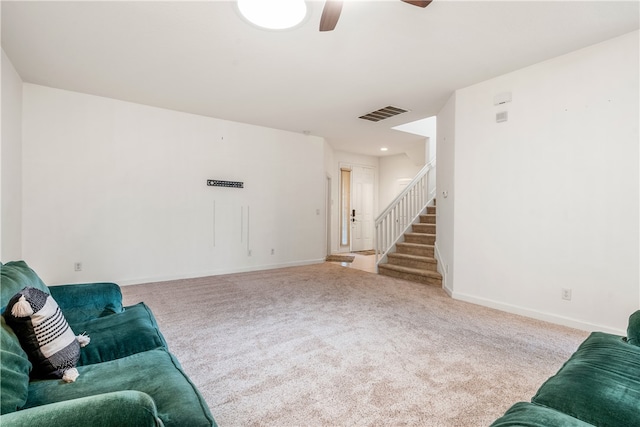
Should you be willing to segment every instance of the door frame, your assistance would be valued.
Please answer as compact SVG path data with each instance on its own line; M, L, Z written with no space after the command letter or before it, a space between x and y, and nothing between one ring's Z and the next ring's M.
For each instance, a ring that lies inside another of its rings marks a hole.
M338 174L339 178L338 187L338 197L339 201L338 206L338 216L337 220L338 224L337 231L338 252L352 252L352 239L350 235L348 245L342 245L341 232L343 225L342 220L343 210L342 185L342 170L348 170L351 172L350 177L349 190L352 195L353 193L353 167L360 167L372 169L373 173L373 185L372 204L374 213L378 212L378 193L379 189L378 180L378 166L370 164L340 161L338 164ZM373 236L373 245L375 245L375 225L371 224L374 229L371 230ZM348 212L352 211L353 200L351 200ZM351 235L351 225L349 222L349 232ZM374 220L377 215L378 214L374 214Z
M326 240L326 255L332 255L332 208L333 204L332 193L332 177L327 174L325 184L325 191L326 193L325 198L326 210L325 208L326 234L325 232Z

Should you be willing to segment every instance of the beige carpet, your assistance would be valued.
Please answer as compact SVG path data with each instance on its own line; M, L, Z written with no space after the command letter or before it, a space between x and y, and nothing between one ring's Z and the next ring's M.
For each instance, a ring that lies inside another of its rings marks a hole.
M375 250L364 250L362 251L355 251L353 252L359 254L364 255L375 255Z
M349 263L354 261L355 256L351 255L329 255L325 258L327 262L345 262Z
M318 265L125 287L123 293L127 304L145 301L153 310L170 347L208 403L220 426L448 426L487 426L517 400L529 400L545 379L556 372L584 338L587 333L452 300L440 289L324 263Z

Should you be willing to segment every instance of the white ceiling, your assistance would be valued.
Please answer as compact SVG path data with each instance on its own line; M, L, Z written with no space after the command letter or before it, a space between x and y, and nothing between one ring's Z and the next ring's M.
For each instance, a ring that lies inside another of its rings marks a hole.
M436 114L454 90L639 29L639 1L435 1L424 10L395 0L346 2L335 32L318 32L323 2L309 2L309 15L303 24L291 30L271 32L253 27L239 16L234 1L124 1L44 2L2 0L2 46L24 81L203 115L325 137L335 149L378 156L400 153L419 143L421 137L390 128ZM375 124L357 117L388 105L401 107L412 111ZM383 146L390 148L385 154L378 150Z

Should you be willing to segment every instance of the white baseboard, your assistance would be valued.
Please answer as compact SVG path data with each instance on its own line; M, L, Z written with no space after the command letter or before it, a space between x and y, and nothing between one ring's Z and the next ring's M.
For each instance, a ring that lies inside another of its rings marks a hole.
M179 275L165 276L157 276L117 281L118 285L123 286L128 286L146 283L151 283L195 278L211 276L249 272L282 268L308 265L317 264L325 262L325 258L321 258L319 259L315 259L263 265L255 265L237 268L209 270Z
M534 310L519 306L505 303L468 294L457 292L451 292L451 297L455 299L480 305L510 313L524 316L585 331L599 331L617 335L626 336L626 330L609 327L575 319L550 313Z
M448 274L446 271L444 266L448 265L442 257L438 246L438 242L436 240L434 247L434 255L437 262L437 271L442 275L443 279L442 284L443 282L443 290L452 298L453 290L450 286L448 278Z

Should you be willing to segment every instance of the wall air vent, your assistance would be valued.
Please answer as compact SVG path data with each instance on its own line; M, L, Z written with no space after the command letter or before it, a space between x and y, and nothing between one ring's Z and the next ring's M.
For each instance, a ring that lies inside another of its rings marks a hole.
M244 182L232 181L218 180L208 179L207 182L207 186L225 187L236 188L244 188Z
M377 122L400 114L408 112L410 110L407 110L392 106L388 106L369 113L365 115L359 117L359 118L373 122Z

